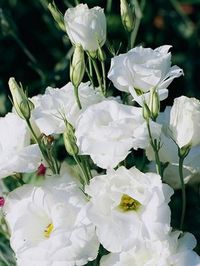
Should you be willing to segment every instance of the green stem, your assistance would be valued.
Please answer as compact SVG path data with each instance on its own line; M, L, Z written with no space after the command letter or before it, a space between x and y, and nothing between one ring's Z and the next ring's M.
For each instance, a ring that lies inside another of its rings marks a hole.
M79 97L78 91L78 87L74 86L74 92L77 104L80 110L82 109L81 103Z
M96 63L95 59L92 59L92 61L96 74L99 85L101 89L102 94L105 96L104 91L104 90L101 77L98 67L97 63Z
M106 98L106 78L105 65L105 61L101 61L102 72L103 76L103 83L104 95Z
M156 169L157 173L162 177L160 178L163 178L163 174L161 162L159 156L159 149L158 149L156 140L154 141L152 136L150 126L149 121L147 121L147 127L150 140L150 143L153 149L155 155Z
M134 1L135 7L135 11L136 15L135 26L131 34L130 39L130 49L132 49L134 47L137 36L139 29L142 17L142 13L144 9L146 2L146 0L142 0L140 6L137 0Z
M30 60L31 61L35 64L37 64L37 61L30 51L27 49L25 45L13 31L12 35L13 37L24 52L26 55Z
M88 55L88 57L89 71L87 65L86 67L86 72L91 83L94 89L95 89L95 86L92 78L93 74L92 65L91 59Z
M83 187L84 186L90 183L88 181L87 173L86 173L81 161L82 160L79 160L78 156L74 155L73 157L78 166L81 173L83 183Z
M184 180L183 173L183 165L184 159L185 157L179 155L179 174L181 183L182 195L182 210L181 215L180 230L182 230L184 222L186 207L186 193Z
M93 75L92 65L92 61L90 57L90 56L88 56L89 68L89 73L92 78Z
M106 11L108 13L112 12L111 11L112 4L112 0L107 0Z
M76 0L74 1L76 6L80 4L79 0Z

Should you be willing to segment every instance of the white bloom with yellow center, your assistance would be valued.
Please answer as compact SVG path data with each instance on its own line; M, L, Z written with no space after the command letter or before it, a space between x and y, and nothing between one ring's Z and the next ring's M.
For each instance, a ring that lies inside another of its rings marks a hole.
M96 258L99 244L95 232L94 224L93 226L86 216L85 208L87 203L85 196L74 182L66 181L66 175L62 178L55 176L47 184L41 187L35 187L31 185L25 185L11 192L6 200L4 208L5 217L9 227L11 235L10 243L17 257L18 265L23 266L31 264L25 262L31 262L35 265L45 265L49 266L56 265L83 265Z
M147 241L141 243L128 251L122 252L118 254L110 254L102 257L101 261L100 266L200 266L200 257L192 250L196 245L196 241L193 235L189 233L187 233L180 237L180 232L176 231L167 236L165 240Z
M32 117L41 132L47 135L54 134L59 134L64 132L65 126L63 119L63 115L74 127L78 116L89 106L95 103L99 102L104 98L97 92L95 92L94 88L90 84L90 82L85 83L81 83L79 87L79 96L82 107L81 111L77 104L74 92L74 88L71 82L59 89L57 88L47 87L45 94L36 96L31 99L35 106L32 112Z
M112 252L118 252L129 249L138 242L144 239L154 239L163 237L170 231L170 210L168 204L173 191L168 185L162 184L160 177L156 174L152 173L147 173L145 174L134 168L128 170L124 167L121 167L116 170L109 171L107 175L97 176L92 179L89 186L86 187L86 192L91 198L88 207L88 217L97 226L97 234L102 245L108 250Z
M41 161L41 156L40 151L38 145L34 144L35 145L30 145L31 140L29 132L27 127L25 121L20 118L14 113L9 113L4 117L0 117L0 178L6 177L13 174L18 173L32 172L36 170L39 165Z

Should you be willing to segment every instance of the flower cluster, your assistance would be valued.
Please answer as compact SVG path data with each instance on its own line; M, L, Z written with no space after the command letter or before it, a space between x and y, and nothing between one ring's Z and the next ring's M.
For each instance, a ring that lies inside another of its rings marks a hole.
M43 95L39 95L29 98L20 85L12 78L8 81L13 100L13 111L0 118L0 177L5 179L8 175L17 187L6 192L0 203L4 221L10 235L10 244L15 254L17 266L82 266L93 260L95 265L108 266L170 266L200 266L200 257L193 250L197 243L192 233L182 232L186 207L185 184L193 179L194 175L200 172L198 160L200 159L200 104L199 100L183 96L176 98L172 107L167 107L163 113L160 112L160 102L168 96L168 87L173 80L183 74L182 68L171 65L170 45L166 45L153 49L140 46L130 49L127 53L115 55L110 61L110 67L107 77L112 81L111 90L107 86L109 82L106 78L105 66L106 56L104 49L106 38L106 19L103 9L96 7L89 9L86 4L80 4L73 8L69 8L63 17L55 7L51 5L51 11L61 28L65 28L74 50L70 72L71 80L62 88L48 87ZM169 204L175 188L182 188L182 211L179 230L173 228ZM122 22L128 32L134 30L130 7L125 1L121 1ZM135 160L138 151L144 153L138 170ZM58 155L60 146L65 149L65 160L60 160ZM145 163L145 157L149 159L148 172ZM83 77L88 74L88 82L83 82ZM90 65L90 70L86 69L86 58Z

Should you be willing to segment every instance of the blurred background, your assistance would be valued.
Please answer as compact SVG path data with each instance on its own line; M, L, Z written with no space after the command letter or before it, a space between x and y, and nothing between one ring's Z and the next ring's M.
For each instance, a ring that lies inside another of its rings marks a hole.
M3 115L11 107L7 98L8 92L8 81L9 77L14 76L17 81L21 81L28 90L30 96L43 92L48 85L59 87L65 85L69 80L69 69L70 57L72 53L71 46L66 34L59 29L56 24L48 9L48 0L39 0L35 1L27 0L0 0L0 114ZM184 69L185 76L174 80L170 87L170 97L166 100L164 104L172 104L173 98L181 95L194 96L200 99L200 80L199 76L200 62L200 0L170 0L166 1L160 0L146 0L140 27L136 40L136 45L142 44L146 47L150 47L154 48L164 44L169 44L173 46L171 50L173 63ZM119 0L87 0L79 2L87 3L90 7L98 5L104 8L107 17L108 25L108 40L121 53L126 51L127 41L127 36L122 26L119 11ZM76 0L55 0L56 4L63 14L67 8L75 5L78 1ZM108 57L107 64L108 69L110 61Z
M66 34L59 29L48 9L48 0L0 0L0 116L3 116L11 107L10 101L8 100L9 90L7 86L9 77L14 76L17 81L21 81L23 85L28 91L29 97L44 92L47 86L61 87L69 82L69 68L72 51L71 45ZM166 1L162 0L146 0L143 12L143 15L135 44L153 48L166 44L172 45L172 61L184 70L184 76L174 80L170 86L170 91L168 99L164 101L163 106L168 105L172 105L174 98L181 95L194 96L200 99L200 6L200 0L170 0ZM115 51L119 50L119 53L126 52L127 42L127 36L121 22L120 15L119 0L89 0L85 1L69 0L54 0L57 6L63 14L67 8L74 6L79 2L86 3L91 7L97 5L104 8L107 18L109 43L114 46ZM188 197L188 204L186 220L186 224L184 229L194 233L200 244L200 186L187 189ZM176 192L171 204L172 212L172 223L174 227L178 226L177 220L180 216L179 212L181 203L180 191ZM111 53L106 60L106 68L109 69ZM0 245L0 253L4 251ZM196 251L200 251L199 245Z

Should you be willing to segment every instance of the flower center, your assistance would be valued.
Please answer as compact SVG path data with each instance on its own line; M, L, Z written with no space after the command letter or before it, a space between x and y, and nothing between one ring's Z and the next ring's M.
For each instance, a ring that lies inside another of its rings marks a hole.
M142 204L128 195L127 194L123 194L121 198L120 204L118 206L120 209L126 212L127 211L137 211L140 207L141 205Z
M53 231L54 227L54 226L51 222L46 228L44 231L44 237L49 238L52 231Z

